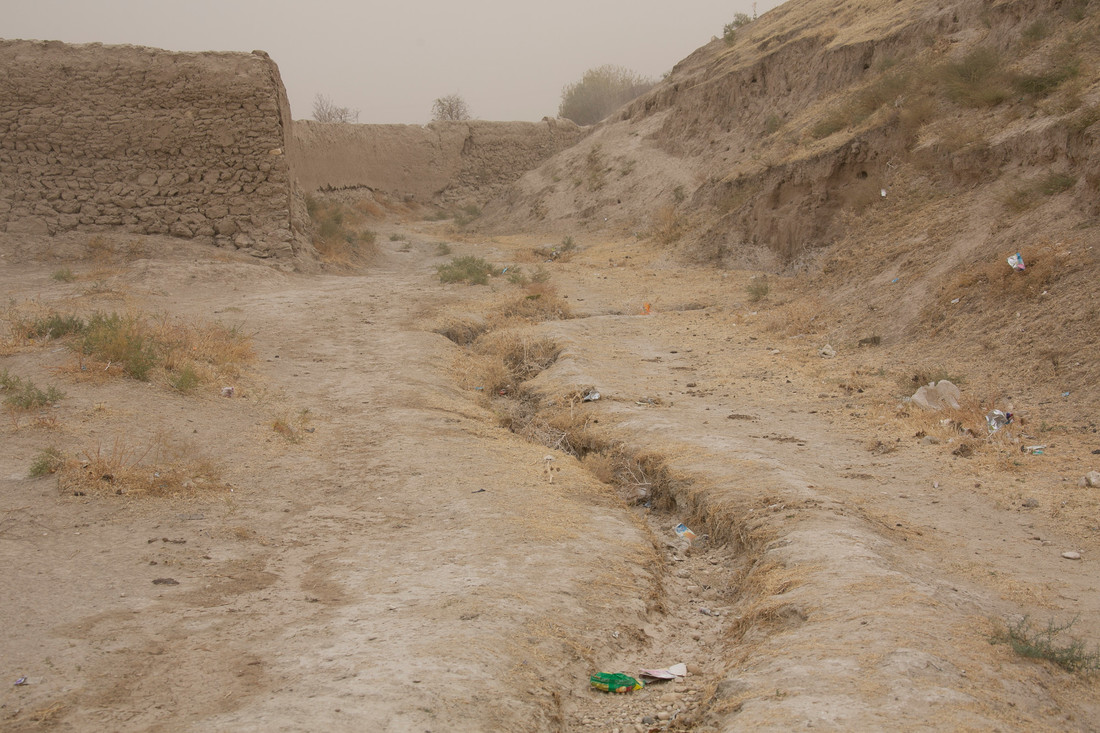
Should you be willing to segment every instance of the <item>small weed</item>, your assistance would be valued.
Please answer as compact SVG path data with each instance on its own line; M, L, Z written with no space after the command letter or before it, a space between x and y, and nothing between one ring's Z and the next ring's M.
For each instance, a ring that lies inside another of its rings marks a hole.
M31 338L40 338L57 339L69 335L83 333L86 328L84 320L74 315L64 315L56 313L52 313L47 316L33 321L27 330L27 336Z
M157 363L156 349L151 339L143 333L139 319L133 316L121 316L116 313L109 314L95 313L89 319L80 347L81 354L94 356L109 363L119 364L127 375L140 381L147 381L151 370Z
M764 120L763 127L765 135L771 135L778 131L782 125L782 119L777 115L771 114Z
M11 374L5 369L0 371L0 391L4 396L3 404L11 410L26 411L41 408L59 401L65 396L57 387L50 386L44 391L28 380L24 380L17 376Z
M766 276L761 276L751 279L745 288L747 294L750 302L757 303L766 299L770 292L770 284Z
M672 193L674 201L678 204L683 202L686 198L686 193L683 185L679 185L674 188Z
M576 246L574 240L572 236L567 235L562 238L559 250L562 252L570 252L574 250Z
M661 244L669 245L678 240L682 235L683 223L681 218L673 206L663 206L655 213L651 225L650 236Z
M1056 195L1072 188L1077 183L1077 177L1066 174L1054 172L1049 174L1038 182L1036 189L1038 192L1048 196Z
M636 159L630 159L625 161L622 165L620 169L620 175L624 177L632 173L637 163Z
M601 146L596 144L590 150L586 157L587 179L587 184L588 190L594 192L600 190L605 184L605 178L607 170Z
M990 107L995 106L1006 100L1010 94L1002 68L1000 57L996 50L988 47L980 47L974 49L958 61L945 63L936 71L936 76L945 95L954 102L969 107Z
M392 233L389 237L389 241L394 242L403 240L403 238L400 234L396 233Z
M160 496L177 495L200 489L223 488L218 468L208 460L197 456L194 447L186 443L170 444L163 436L159 436L147 446L142 446L117 437L109 451L101 446L83 451L74 459L66 460L58 470L58 487L64 493L79 495L95 493Z
M453 217L455 225L459 227L464 227L469 225L470 223L481 215L481 211L478 206L470 204L456 211Z
M455 258L449 263L436 267L441 283L466 282L470 284L487 284L489 278L496 270L495 266L483 259L470 255Z
M816 139L822 139L839 131L845 129L848 123L848 115L842 110L837 109L831 112L824 118L811 126L810 131L811 136Z
M311 412L308 408L300 410L295 416L282 415L273 420L271 428L289 442L294 443L300 443L304 438L304 434L314 432L309 426L311 419Z
M1024 616L1018 623L1000 630L991 637L990 643L1008 643L1017 654L1029 658L1047 660L1070 672L1092 673L1100 669L1100 648L1088 651L1084 642L1072 638L1062 643L1057 639L1062 633L1069 630L1079 620L1076 616L1066 624L1056 624L1053 619L1049 620L1045 628L1035 629L1028 616Z
M359 230L366 218L361 208L348 207L339 202L322 200L312 196L307 196L307 209L314 224L314 247L325 262L340 267L353 267L375 252L374 248L377 238L376 232L367 229Z
M735 13L734 20L724 25L723 30L723 38L726 43L732 45L736 37L736 30L749 23L752 22L752 18L744 13Z
M29 476L33 478L38 478L56 473L64 464L64 456L56 448L50 447L40 452L33 461L29 470Z
M436 247L436 252L437 256L446 256L452 254L452 248L448 243L444 242L439 242Z
M74 281L76 277L70 268L66 267L54 272L51 277L55 281L68 283Z
M169 384L176 390L184 394L188 394L194 391L200 383L201 379L192 366L189 364L184 366L173 376L169 377Z
M1027 27L1021 34L1021 39L1029 44L1033 44L1037 43L1049 35L1050 29L1048 23L1043 19L1039 19Z

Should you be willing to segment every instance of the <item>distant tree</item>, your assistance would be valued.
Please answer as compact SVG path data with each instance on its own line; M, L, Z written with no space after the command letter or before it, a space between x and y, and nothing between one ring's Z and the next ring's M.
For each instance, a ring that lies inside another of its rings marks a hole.
M312 116L314 120L321 122L354 123L358 121L360 110L346 107L338 107L330 97L317 93L314 99Z
M723 29L723 37L727 44L733 44L736 36L736 30L745 25L755 20L755 4L754 7L754 18L744 13L736 13L733 21L725 25Z
M461 121L470 119L471 115L467 103L459 94L455 93L434 100L432 110L432 119L435 121Z
M631 70L616 65L605 65L585 71L580 81L564 87L558 114L581 125L590 125L598 122L626 103L652 88L655 83L650 79L642 76Z

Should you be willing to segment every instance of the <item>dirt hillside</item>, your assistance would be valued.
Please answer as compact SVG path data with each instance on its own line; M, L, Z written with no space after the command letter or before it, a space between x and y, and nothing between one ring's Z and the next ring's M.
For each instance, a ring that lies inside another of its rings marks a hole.
M1089 2L832 2L793 0L736 30L731 42L716 38L676 66L665 81L601 125L584 141L531 172L486 211L479 232L539 231L551 237L586 234L651 241L683 261L778 273L798 297L787 307L790 333L820 334L840 349L877 336L896 360L967 377L985 392L1010 396L1021 404L1066 406L1058 420L1093 427L1100 406L1098 268L1097 216L1100 212L1100 16ZM1029 269L1014 272L1005 261L1019 251Z

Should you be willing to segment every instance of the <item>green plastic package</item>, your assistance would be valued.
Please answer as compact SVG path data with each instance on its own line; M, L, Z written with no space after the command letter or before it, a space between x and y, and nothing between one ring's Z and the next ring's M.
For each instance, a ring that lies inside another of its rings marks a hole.
M597 673L590 677L590 684L597 689L607 692L620 693L625 693L644 688L644 683L634 678L624 674L618 673Z

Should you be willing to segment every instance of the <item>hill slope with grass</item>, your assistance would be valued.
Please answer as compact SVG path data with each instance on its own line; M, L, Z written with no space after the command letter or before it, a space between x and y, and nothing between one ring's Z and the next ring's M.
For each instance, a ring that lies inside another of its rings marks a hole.
M915 380L936 370L963 376L991 396L1019 406L1045 404L1057 417L1092 431L1100 395L1099 330L1097 216L1100 211L1100 6L1090 0L979 2L793 0L721 38L716 38L677 65L665 80L572 147L528 174L487 208L479 226L489 232L529 231L624 242L647 240L690 262L774 273L772 295L765 303L784 333L854 349L860 341L885 347L881 358L912 363ZM1020 252L1027 269L1014 270L1005 259Z

